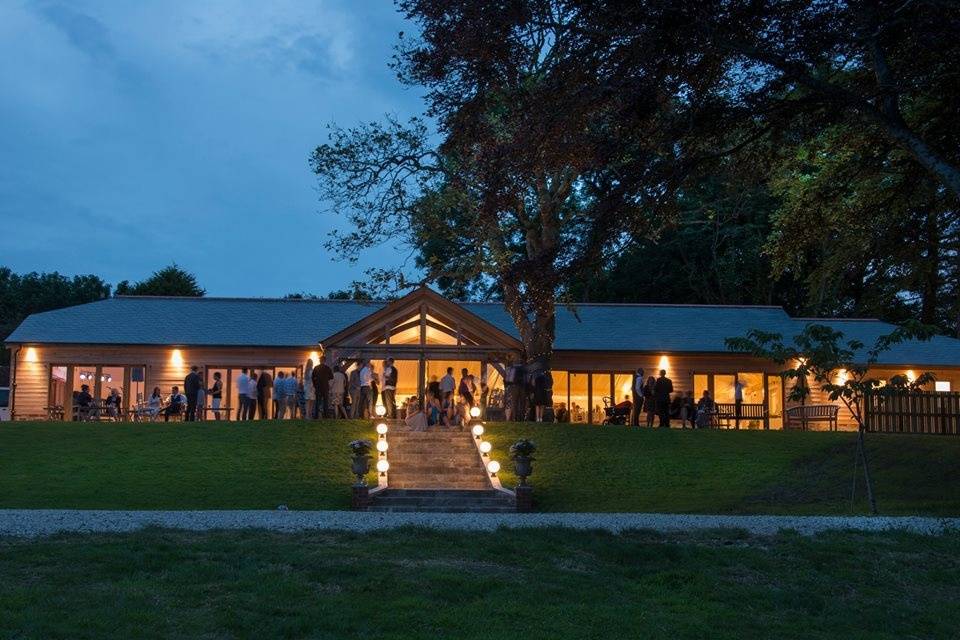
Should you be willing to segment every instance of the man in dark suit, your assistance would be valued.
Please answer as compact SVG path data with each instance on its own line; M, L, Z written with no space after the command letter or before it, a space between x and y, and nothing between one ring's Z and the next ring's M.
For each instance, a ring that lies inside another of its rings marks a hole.
M326 363L326 356L320 356L319 363L313 370L312 375L312 383L314 387L316 401L314 409L315 414L312 418L326 418L327 416L330 403L330 385L333 375L332 369Z
M193 365L190 372L185 378L184 383L184 390L187 400L187 407L186 420L191 422L196 420L196 414L199 392L203 385L202 380L198 372L198 366Z
M268 407L271 403L272 390L274 385L274 381L272 375L266 370L262 370L256 382L257 395L257 404L259 411L261 420L269 418ZM273 406L275 418L278 411L276 406Z
M655 406L659 419L659 427L664 428L669 428L670 395L673 391L672 381L667 377L665 370L660 370L660 376L656 381L654 387L654 396Z

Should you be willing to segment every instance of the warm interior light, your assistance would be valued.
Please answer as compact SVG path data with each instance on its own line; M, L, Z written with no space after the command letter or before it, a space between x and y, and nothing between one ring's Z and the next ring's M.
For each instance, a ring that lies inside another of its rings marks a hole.
M382 439L377 442L376 446L378 451L382 452L386 452L388 450L389 446L386 440Z
M848 379L848 374L846 369L840 369L837 375L837 384L842 385L846 383Z
M483 435L484 431L484 429L483 425L478 424L474 426L473 425L472 431L473 435L478 438Z
M670 367L669 366L669 360L667 356L663 354L659 360L658 369L663 370L669 371Z
M175 366L183 366L184 362L183 356L180 349L173 349L171 353L171 363Z
M308 356L310 360L312 360L315 365L319 363L319 353L316 351L311 351Z
M951 392L951 382L949 381L937 380L939 381L935 381L935 391L940 392Z
M479 448L482 453L487 454L492 450L492 446L490 442L485 441L480 443Z
M386 459L382 459L377 462L376 468L379 473L383 474L389 470L389 463Z
M32 347L28 347L25 352L24 357L25 362L34 363L38 361L38 356L36 348Z
M384 406L382 404L378 404L375 408L375 412L378 417L382 417L386 414L386 410Z
M491 475L495 475L499 472L500 468L500 464L497 460L492 460L487 464L487 468Z
M479 417L481 412L479 407L475 406L470 408L470 414L472 418L477 418Z
M381 423L377 425L376 429L377 433L381 435L385 435L388 431L388 427L385 423Z

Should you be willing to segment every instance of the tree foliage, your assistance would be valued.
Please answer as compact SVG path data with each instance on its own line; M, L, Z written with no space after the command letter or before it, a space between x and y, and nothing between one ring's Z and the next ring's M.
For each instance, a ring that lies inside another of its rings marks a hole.
M116 285L116 295L163 296L199 297L205 296L205 290L200 287L195 276L175 264L171 265L157 271L145 280L132 284L125 280Z
M5 338L28 316L32 314L90 302L109 297L111 287L96 275L83 275L68 277L55 272L49 273L41 273L33 272L21 275L15 273L7 267L0 267L0 336ZM9 354L7 350L0 348L0 363L4 364L8 362Z

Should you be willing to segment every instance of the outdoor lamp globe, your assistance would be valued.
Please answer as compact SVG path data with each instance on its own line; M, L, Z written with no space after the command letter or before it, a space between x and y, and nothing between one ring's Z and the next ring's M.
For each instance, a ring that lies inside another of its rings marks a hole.
M382 405L377 405L375 408L375 412L378 417L382 417L386 414L386 410L384 406Z
M480 415L481 411L479 407L475 406L470 408L470 414L472 418L478 418Z
M484 431L484 429L483 425L479 424L474 426L473 425L472 431L473 435L478 438L483 435Z
M378 451L382 453L387 451L389 446L386 440L379 440L376 445Z
M486 441L480 443L479 447L480 451L484 454L488 454L492 450L492 446L490 442Z
M387 472L389 469L389 462L384 459L378 461L376 467L378 472L382 474Z
M497 460L493 460L488 463L487 468L491 475L495 475L499 472L500 468L500 464Z
M377 425L376 430L379 435L385 435L388 431L388 427L385 423L381 423Z

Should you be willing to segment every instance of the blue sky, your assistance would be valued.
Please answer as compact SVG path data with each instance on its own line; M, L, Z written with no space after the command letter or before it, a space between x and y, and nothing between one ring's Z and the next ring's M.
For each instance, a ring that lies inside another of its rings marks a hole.
M324 139L327 123L350 125L392 114L404 119L421 111L419 92L401 85L387 66L399 31L410 29L388 0L73 0L60 2L7 0L0 2L0 263L20 272L56 270L66 274L95 273L113 284L123 279L138 280L173 261L195 273L209 295L276 296L299 291L324 294L363 277L363 268L374 263L400 263L402 255L385 247L355 265L332 262L321 246L328 232L343 221L324 210L307 162L310 151Z

